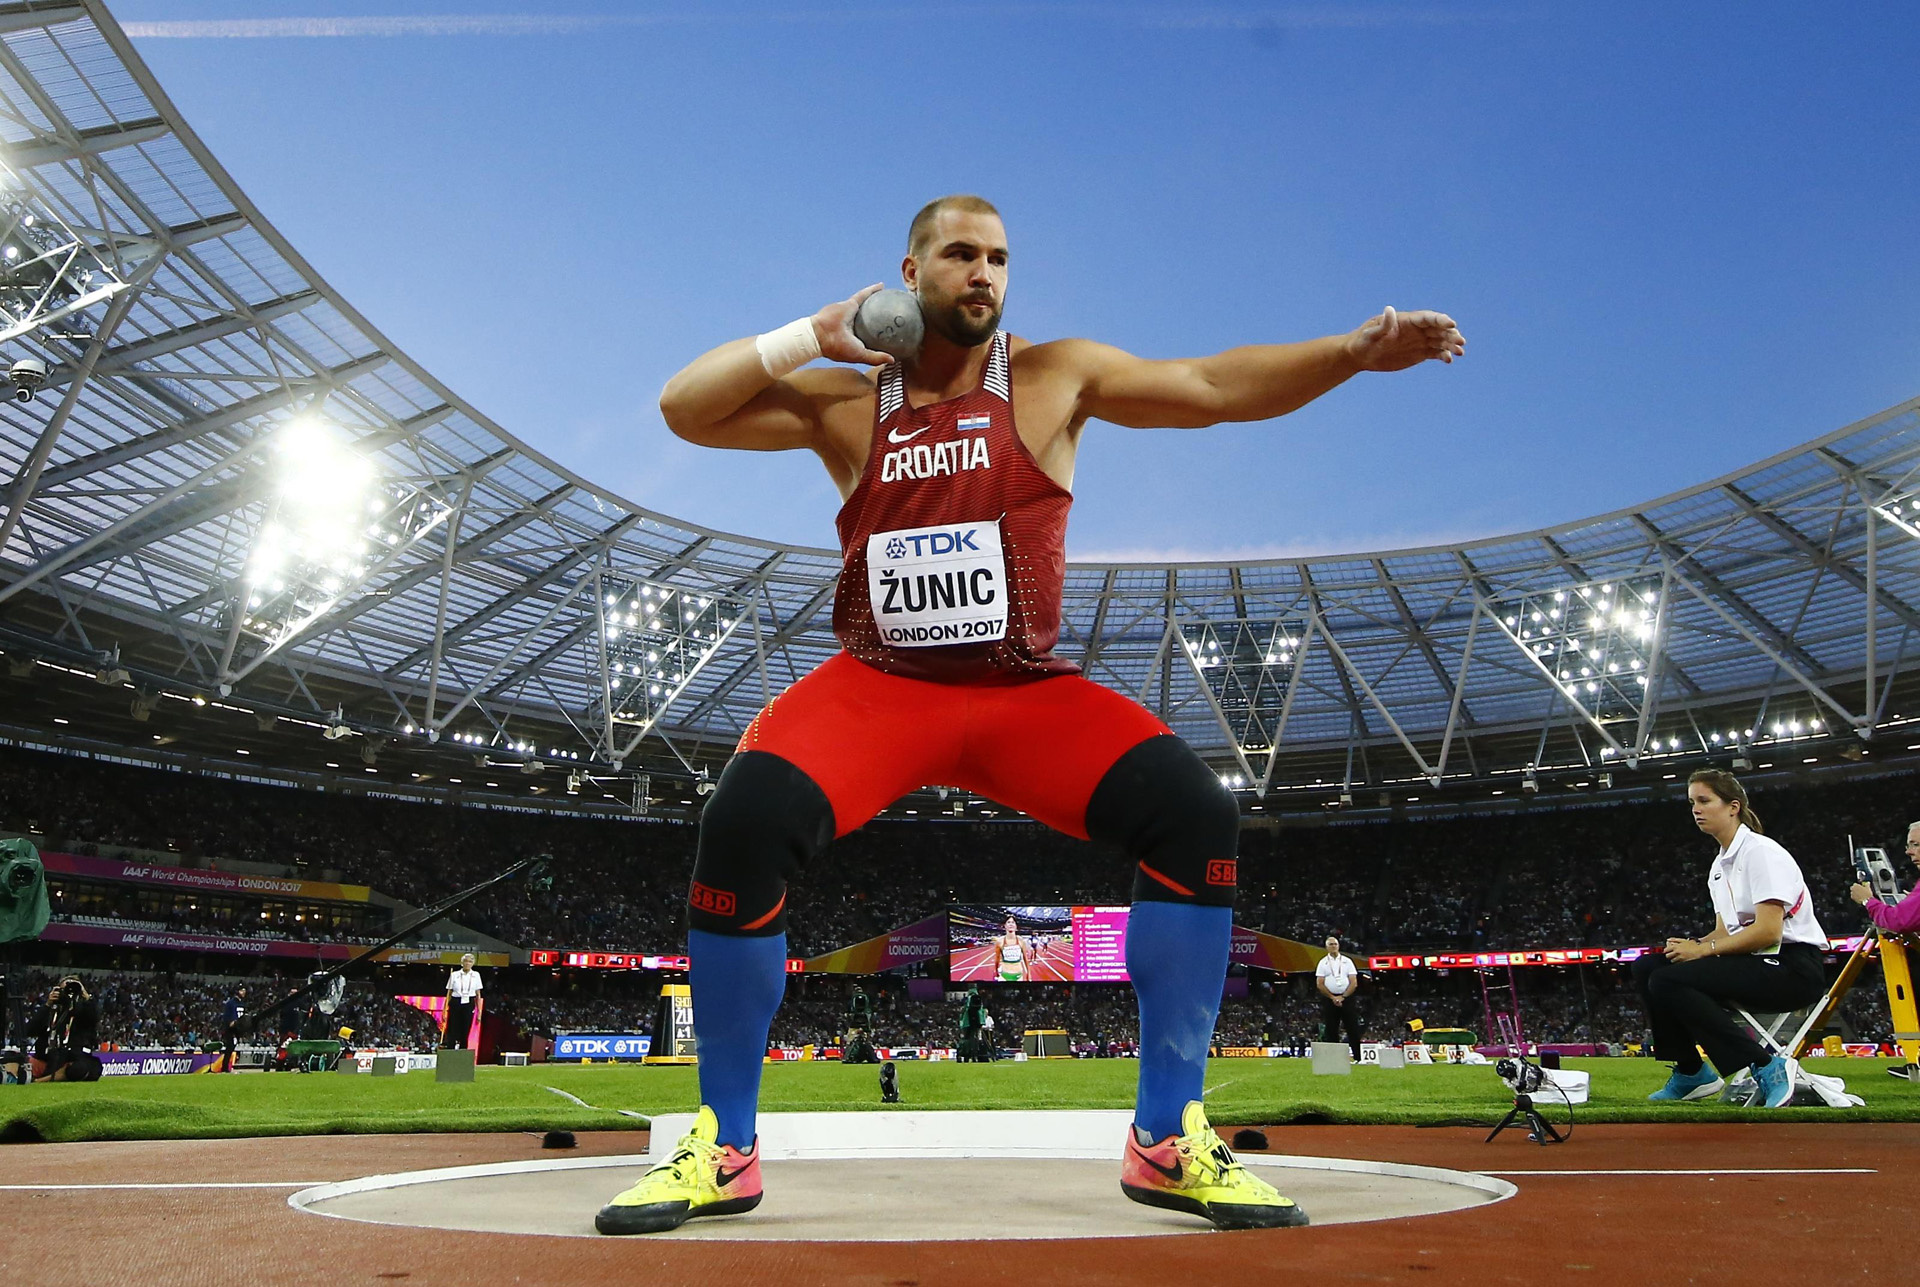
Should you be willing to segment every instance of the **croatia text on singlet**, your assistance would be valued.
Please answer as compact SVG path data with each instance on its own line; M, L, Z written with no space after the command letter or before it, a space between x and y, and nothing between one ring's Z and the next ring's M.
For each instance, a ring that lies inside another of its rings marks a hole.
M899 367L881 368L869 461L836 520L844 561L834 609L834 629L841 643L856 659L892 674L938 682L1004 682L1077 672L1078 666L1051 653L1059 635L1065 531L1072 495L1044 473L1018 437L1012 404L1008 336L998 331L992 338L981 385L970 392L917 409L908 404Z

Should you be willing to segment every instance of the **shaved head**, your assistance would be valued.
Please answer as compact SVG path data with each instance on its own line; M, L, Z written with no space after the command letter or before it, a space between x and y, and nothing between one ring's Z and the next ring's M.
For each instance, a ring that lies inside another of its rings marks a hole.
M972 214L981 214L999 217L998 209L983 198L969 194L955 194L939 198L929 203L918 212L910 225L908 254L916 259L921 259L930 247L939 214L949 211Z

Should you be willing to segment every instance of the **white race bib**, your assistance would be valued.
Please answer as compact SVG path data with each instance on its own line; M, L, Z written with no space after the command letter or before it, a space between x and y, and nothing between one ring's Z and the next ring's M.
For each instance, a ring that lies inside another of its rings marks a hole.
M866 548L871 606L881 643L895 647L925 647L996 641L1005 638L1009 597L999 522L988 520L875 533L868 538Z

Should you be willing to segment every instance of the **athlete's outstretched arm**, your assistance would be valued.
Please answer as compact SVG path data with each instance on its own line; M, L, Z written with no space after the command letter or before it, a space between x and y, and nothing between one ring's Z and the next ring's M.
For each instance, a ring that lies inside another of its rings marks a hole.
M696 359L669 380L660 397L661 416L677 436L700 445L751 450L818 449L821 405L837 396L859 396L865 384L845 370L795 370L778 378L769 372L757 336L725 343ZM820 310L811 319L812 337L820 355L837 362L877 365L892 361L889 356L869 350L852 335L851 321L861 301L882 288L877 284Z
M1081 340L1062 341L1063 357L1082 373L1080 414L1129 427L1200 428L1224 422L1266 420L1296 410L1362 371L1397 371L1434 359L1449 363L1464 352L1465 342L1452 318L1433 311L1399 313L1389 308L1348 334L1289 344L1241 347L1206 358L1163 361L1141 359L1112 347Z

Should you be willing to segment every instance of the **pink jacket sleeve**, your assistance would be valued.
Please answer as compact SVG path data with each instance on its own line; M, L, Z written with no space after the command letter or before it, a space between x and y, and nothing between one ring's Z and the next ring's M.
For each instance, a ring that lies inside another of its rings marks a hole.
M1869 898L1864 905L1867 912L1874 925L1885 932L1904 933L1920 930L1920 887L1905 896L1897 905L1889 906L1877 898Z

